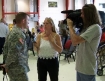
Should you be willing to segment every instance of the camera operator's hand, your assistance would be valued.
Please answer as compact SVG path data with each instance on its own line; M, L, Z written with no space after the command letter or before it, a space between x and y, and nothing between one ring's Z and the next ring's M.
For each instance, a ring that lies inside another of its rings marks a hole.
M67 24L69 27L73 27L73 21L69 19L67 19Z

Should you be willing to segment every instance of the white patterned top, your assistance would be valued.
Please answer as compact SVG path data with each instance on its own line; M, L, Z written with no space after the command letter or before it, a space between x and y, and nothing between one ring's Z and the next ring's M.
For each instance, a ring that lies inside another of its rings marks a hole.
M45 40L41 38L40 50L39 51L38 57L41 58L46 59L50 59L54 58L58 56L58 52L55 50L54 49L48 40Z

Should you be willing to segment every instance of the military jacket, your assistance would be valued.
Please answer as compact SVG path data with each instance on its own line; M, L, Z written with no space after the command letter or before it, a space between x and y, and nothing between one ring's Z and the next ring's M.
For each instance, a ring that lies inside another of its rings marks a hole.
M12 70L13 71L14 69L15 73L17 73L18 74L24 72L28 72L29 71L28 60L28 53L26 41L26 38L21 28L17 27L14 27L10 32L6 39L4 46L3 53L3 60L5 61L6 67L8 70Z

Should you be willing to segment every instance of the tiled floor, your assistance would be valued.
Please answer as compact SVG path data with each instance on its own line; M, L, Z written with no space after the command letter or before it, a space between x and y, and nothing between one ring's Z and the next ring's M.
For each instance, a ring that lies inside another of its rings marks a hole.
M68 62L62 59L64 58L62 57L60 62L59 75L59 81L76 81L76 74L75 67L75 63L71 58L71 61L69 65ZM30 72L28 73L29 79L29 81L38 81L37 76L37 66L36 68L37 64L37 60L36 62L37 58L38 57L34 56L33 55L30 51L29 58L29 62ZM105 81L105 72L103 76L98 76L96 77L96 81ZM4 81L2 79L3 77L2 72L0 72L0 81ZM2 54L0 57L0 62L2 62ZM50 81L50 80L48 75L48 80L46 81ZM6 79L5 81L7 81Z

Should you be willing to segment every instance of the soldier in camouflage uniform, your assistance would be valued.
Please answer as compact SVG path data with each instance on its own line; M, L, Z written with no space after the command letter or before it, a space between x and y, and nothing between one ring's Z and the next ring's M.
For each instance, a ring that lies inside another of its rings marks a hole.
M25 40L26 38L22 30L23 29L27 27L28 23L28 18L27 20L28 16L26 13L22 12L18 13L16 16L16 20L17 22L16 27L13 28L6 39L6 41L4 46L3 55L4 55L3 59L5 62L4 66L6 70L9 77L10 81L28 81L27 72L29 72L28 59L28 53L27 49L26 40Z

